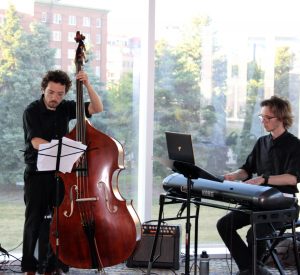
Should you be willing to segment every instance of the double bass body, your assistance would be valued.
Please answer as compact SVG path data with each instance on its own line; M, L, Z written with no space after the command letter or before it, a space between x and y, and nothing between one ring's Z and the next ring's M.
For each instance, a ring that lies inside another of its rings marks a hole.
M114 139L97 130L87 122L86 127L86 140L88 147L86 155L88 169L87 173L78 171L70 174L60 174L65 186L65 195L61 204L58 209L58 218L54 215L51 227L50 239L53 250L56 251L56 243L55 232L58 231L58 256L60 260L69 266L88 269L93 268L101 269L101 268L118 264L127 259L132 253L140 236L141 232L139 219L133 207L124 200L118 190L117 183L119 173L123 166L123 151L121 145ZM75 130L72 130L69 137L74 139Z

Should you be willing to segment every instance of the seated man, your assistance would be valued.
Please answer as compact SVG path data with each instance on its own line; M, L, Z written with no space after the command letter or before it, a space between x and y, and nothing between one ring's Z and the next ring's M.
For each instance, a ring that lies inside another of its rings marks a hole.
M260 137L257 141L252 151L247 158L243 166L234 172L225 175L223 179L233 181L245 181L245 184L265 185L275 187L288 196L294 196L298 191L297 184L300 180L300 143L299 139L287 131L293 122L290 104L288 101L272 95L271 99L261 101L261 113L259 117L266 131L271 134ZM250 224L250 219L249 215L241 212L234 211L229 213L220 219L217 224L217 228L220 235L240 270L237 274L243 275L252 274L252 228L250 228L246 236L247 245L236 231ZM256 227L256 233L257 237L262 237L271 233L271 227L267 224L258 224ZM257 259L260 260L265 250L265 242L259 241L257 244ZM263 266L257 265L257 274L271 274ZM277 228L281 224L276 224ZM254 173L258 176L253 177Z

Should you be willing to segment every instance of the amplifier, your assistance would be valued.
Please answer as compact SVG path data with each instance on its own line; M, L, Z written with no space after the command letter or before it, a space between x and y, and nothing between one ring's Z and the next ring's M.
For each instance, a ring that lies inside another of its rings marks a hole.
M172 268L178 271L179 267L180 253L180 235L181 231L180 226L170 225L161 225L154 256L155 261L152 266L158 268ZM146 223L142 225L142 234L141 239L132 255L128 259L126 263L127 267L147 267L149 262L157 228L157 225L149 224ZM158 254L160 256L157 258Z

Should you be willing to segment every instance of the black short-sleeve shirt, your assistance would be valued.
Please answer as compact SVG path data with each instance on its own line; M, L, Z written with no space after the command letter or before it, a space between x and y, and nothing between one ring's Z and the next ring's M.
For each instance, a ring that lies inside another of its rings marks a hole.
M275 139L273 139L271 134L264 136L260 137L257 141L252 151L247 158L243 166L239 168L246 170L250 178L251 178L253 174L262 175L279 175L288 173L297 177L297 182L300 182L300 143L299 139L292 134L287 131L286 130L283 134ZM297 186L276 186L281 192L290 193L297 193L298 191Z
M72 100L63 100L58 106L55 110L51 110L47 109L44 103L42 94L40 99L35 101L28 105L23 114L23 123L25 146L24 158L27 169L36 171L37 155L37 150L33 148L31 141L34 137L42 138L50 142L53 139L57 139L61 138L66 135L69 131L69 121L76 118L76 102ZM87 101L85 104L85 112L87 117L92 117L88 112L88 107L89 103Z

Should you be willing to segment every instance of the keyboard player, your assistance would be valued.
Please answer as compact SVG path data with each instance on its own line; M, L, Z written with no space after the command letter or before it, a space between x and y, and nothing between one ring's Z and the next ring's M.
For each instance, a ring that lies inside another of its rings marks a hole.
M277 188L287 196L293 196L298 193L297 184L300 180L300 140L288 131L289 127L292 125L293 119L290 103L286 100L277 96L273 96L269 99L263 100L260 104L261 109L259 117L264 128L269 134L263 136L258 139L252 151L248 156L243 166L231 173L224 175L225 180L236 181L243 181L247 184L262 185L271 186ZM238 275L244 275L252 274L251 265L252 267L252 228L249 229L246 236L246 243L236 231L250 224L250 219L249 215L242 212L232 211L227 214L218 220L217 224L217 228L220 235L235 261L239 269ZM256 224L256 237L263 237L269 234L271 230L269 224ZM257 255L258 263L266 249L264 241L259 241L257 244ZM260 264L257 264L256 274L271 274L267 269ZM277 223L274 228L279 228L283 224Z

